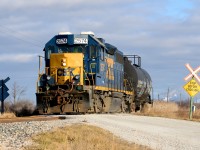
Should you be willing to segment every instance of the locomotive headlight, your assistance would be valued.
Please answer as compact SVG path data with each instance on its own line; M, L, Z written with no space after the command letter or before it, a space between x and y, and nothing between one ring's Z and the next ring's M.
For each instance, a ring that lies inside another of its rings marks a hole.
M62 66L66 66L66 59L64 57L61 61Z
M80 75L76 75L72 78L75 80L79 80L80 79Z
M47 80L50 80L52 78L49 76L47 76Z
M73 80L73 84L77 84L76 85L80 82L80 75L75 75L72 80Z

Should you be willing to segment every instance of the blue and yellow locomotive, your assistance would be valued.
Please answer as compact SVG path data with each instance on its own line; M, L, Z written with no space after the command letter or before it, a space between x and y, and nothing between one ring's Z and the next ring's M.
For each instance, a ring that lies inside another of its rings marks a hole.
M92 112L121 112L132 111L133 109L138 110L146 103L151 103L150 91L152 87L150 75L141 68L141 60L139 56L133 55L126 56L113 45L106 43L104 39L95 37L93 32L81 32L81 34L73 34L69 32L61 32L46 43L44 50L45 56L45 65L44 72L39 74L39 78L37 84L37 93L36 91L37 107L40 113L64 113L79 112L83 113Z

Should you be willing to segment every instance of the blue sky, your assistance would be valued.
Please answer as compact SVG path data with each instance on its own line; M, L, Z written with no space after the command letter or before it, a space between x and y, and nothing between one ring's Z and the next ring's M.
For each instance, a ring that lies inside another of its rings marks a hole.
M8 75L11 79L8 83L10 90L14 82L27 89L25 98L35 101L35 92L38 68L38 55L43 55L43 48L46 42L61 31L69 31L73 33L79 33L82 31L93 31L97 37L102 37L108 42L114 45L126 54L136 54L142 56L142 67L149 72L152 78L154 90L154 97L157 98L158 93L162 99L166 96L167 90L169 87L171 96L182 94L186 99L188 96L182 88L186 82L182 79L190 73L184 65L188 62L194 69L200 65L199 61L200 51L200 32L199 28L200 24L200 2L197 0L117 0L103 0L99 1L89 0L62 0L58 1L54 0L36 0L32 1L22 0L13 0L12 4L6 0L1 0L0 7L0 78L5 79Z

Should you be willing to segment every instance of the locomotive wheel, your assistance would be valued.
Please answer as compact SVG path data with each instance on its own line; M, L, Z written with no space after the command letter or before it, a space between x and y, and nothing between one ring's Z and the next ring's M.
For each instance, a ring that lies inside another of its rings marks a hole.
M43 101L42 105L43 111L43 113L49 113L49 103L47 98L46 97Z
M60 107L60 114L63 114L64 113L65 105L66 104L61 104Z
M106 113L110 112L110 108L112 99L111 97L105 97L104 99L104 103L105 107L104 108L104 112L108 112Z
M124 100L123 100L121 104L121 112L124 113L125 113L127 108Z
M76 98L73 104L73 111L75 112L79 112L79 102Z
M94 112L96 113L101 112L99 113L103 112L103 105L100 99L95 99L94 106Z
M132 102L126 102L127 107L126 108L126 112L130 113L134 111L135 107L135 104Z
M95 106L93 106L94 108L94 112L96 113L100 113L104 112L105 105L104 100L105 96L103 95L95 94L94 97L95 97L93 105Z
M103 100L98 99L97 102L97 107L100 113L102 113L104 109L104 105Z
M97 104L95 103L93 107L94 107L94 113L97 113L98 108L97 110Z

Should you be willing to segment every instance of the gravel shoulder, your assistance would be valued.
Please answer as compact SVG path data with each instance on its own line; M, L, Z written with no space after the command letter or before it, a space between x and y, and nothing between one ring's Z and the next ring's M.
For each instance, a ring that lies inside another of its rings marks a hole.
M87 121L91 123L98 126L108 130L120 137L131 142L134 142L138 144L145 145L153 149L172 150L176 150L178 149L183 150L183 149L187 150L191 149L192 150L199 150L200 146L200 123L188 121L171 119L155 117L137 116L125 114L119 114L117 115L91 115L86 117Z
M171 150L175 149L186 150L199 150L200 144L200 122L195 122L163 118L155 117L138 116L126 114L92 114L88 115L66 115L66 120L42 121L19 122L11 123L0 123L0 149L4 150L15 149L20 149L24 146L31 144L30 137L35 134L49 131L57 127L61 127L69 125L76 123L86 123L98 126L105 129L122 138L128 141L147 146L153 149Z

